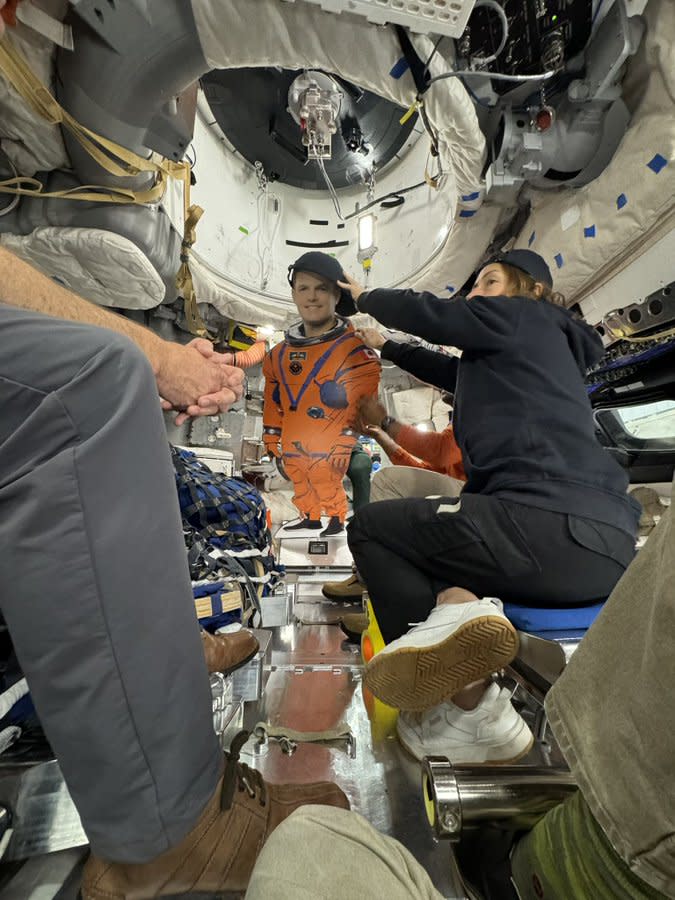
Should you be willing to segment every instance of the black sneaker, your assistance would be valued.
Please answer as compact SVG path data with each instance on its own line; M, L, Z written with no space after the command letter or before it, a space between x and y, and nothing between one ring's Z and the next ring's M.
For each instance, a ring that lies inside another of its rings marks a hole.
M316 530L321 528L322 524L320 520L315 520L308 518L306 518L301 521L293 525L288 525L284 526L284 531L294 531L306 529Z
M344 525L337 516L332 516L326 528L321 532L321 536L323 537L336 535L344 531Z

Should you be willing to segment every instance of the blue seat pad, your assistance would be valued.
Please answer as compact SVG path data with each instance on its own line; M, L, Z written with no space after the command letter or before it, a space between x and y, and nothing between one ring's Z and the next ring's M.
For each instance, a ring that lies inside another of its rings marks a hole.
M604 600L591 605L578 607L550 608L538 608L510 603L504 603L504 612L514 626L520 630L534 633L570 629L588 629L595 619L604 605Z

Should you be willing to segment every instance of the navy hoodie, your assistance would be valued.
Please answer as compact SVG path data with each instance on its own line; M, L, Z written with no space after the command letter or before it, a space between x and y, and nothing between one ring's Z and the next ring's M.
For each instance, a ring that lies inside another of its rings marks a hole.
M572 513L611 525L635 536L640 513L639 505L627 495L628 475L598 443L584 381L585 372L603 355L603 345L596 331L563 308L545 301L516 297L501 297L443 300L431 294L399 290L376 289L361 294L357 307L388 327L419 336L435 344L455 346L463 351L455 385L452 381L456 364L447 357L439 367L437 379L425 379L455 393L453 424L467 476L465 492L497 495L502 499L557 512ZM388 345L384 354L396 362L396 350ZM423 368L430 371L429 358L425 351Z

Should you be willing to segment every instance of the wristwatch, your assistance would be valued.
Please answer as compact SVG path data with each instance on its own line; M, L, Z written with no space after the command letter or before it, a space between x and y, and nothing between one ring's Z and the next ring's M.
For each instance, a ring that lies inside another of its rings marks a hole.
M386 415L382 420L380 424L380 429L388 435L388 430L395 421L395 420L392 416Z

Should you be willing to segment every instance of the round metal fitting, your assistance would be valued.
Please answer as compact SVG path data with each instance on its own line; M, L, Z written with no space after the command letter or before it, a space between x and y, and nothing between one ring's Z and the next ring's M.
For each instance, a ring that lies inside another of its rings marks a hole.
M425 757L423 764L422 783L423 795L428 818L436 837L443 840L458 840L462 829L462 815L459 794L453 767L449 760L444 757Z

